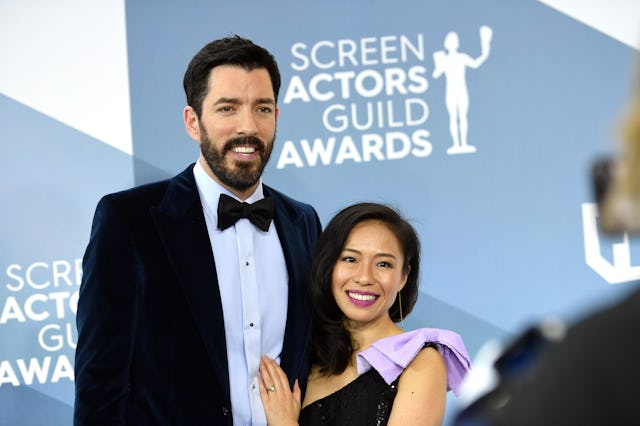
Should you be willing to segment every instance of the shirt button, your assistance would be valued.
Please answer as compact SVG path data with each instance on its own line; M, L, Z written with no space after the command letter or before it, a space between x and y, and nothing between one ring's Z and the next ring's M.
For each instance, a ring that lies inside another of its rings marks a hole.
M229 411L228 408L223 406L222 409L223 416L227 416L229 415Z
M254 323L252 322L248 324L250 325L248 326L253 327L254 325Z

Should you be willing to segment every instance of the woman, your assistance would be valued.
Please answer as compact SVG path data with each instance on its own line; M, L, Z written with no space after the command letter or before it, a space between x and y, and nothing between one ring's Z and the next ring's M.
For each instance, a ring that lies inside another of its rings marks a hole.
M414 306L418 295L419 241L414 228L394 210L386 206L372 203L360 203L342 210L329 223L319 239L310 272L310 289L314 320L310 355L311 367L306 393L301 410L300 389L296 380L293 391L289 389L287 377L274 361L264 356L261 363L261 396L269 425L315 424L388 425L442 424L445 409L446 391L451 388L455 390L470 365L463 343L457 334L445 330L421 329L406 333L396 325Z

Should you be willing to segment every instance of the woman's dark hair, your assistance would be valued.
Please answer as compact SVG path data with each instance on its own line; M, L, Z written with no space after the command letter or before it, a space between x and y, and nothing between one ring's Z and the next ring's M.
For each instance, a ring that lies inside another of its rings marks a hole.
M231 65L238 66L248 71L261 68L265 68L269 73L276 103L281 83L281 79L278 67L274 57L265 49L242 37L235 35L210 42L201 49L191 60L183 78L183 85L188 103L195 111L199 118L202 114L202 103L208 92L208 83L211 70L215 67L223 65Z
M313 309L313 320L311 346L311 364L320 367L320 374L338 374L344 371L348 365L355 348L349 333L344 324L344 315L334 299L332 291L332 276L335 265L353 228L361 222L372 220L380 221L395 235L402 249L404 257L403 272L409 272L406 283L401 292L401 307L397 297L389 310L390 318L396 323L410 313L417 300L420 257L420 244L415 229L395 210L385 205L374 203L360 203L348 207L339 212L328 224L319 239L310 269L310 286L309 290Z

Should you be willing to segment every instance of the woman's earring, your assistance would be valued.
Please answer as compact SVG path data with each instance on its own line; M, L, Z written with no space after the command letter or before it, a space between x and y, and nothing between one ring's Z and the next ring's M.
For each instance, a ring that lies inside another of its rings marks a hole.
M401 291L399 291L398 294L398 300L400 315L401 328L405 329L404 328L404 324L403 317L402 306Z

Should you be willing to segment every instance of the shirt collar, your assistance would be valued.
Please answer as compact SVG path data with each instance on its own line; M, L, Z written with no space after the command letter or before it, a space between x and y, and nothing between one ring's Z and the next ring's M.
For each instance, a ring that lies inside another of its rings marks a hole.
M195 164L193 170L195 181L204 207L208 209L217 220L217 211L220 194L226 194L240 201L237 196L232 193L217 182L208 175L198 160ZM252 203L264 198L262 181L261 178L255 191L244 201L248 203Z

